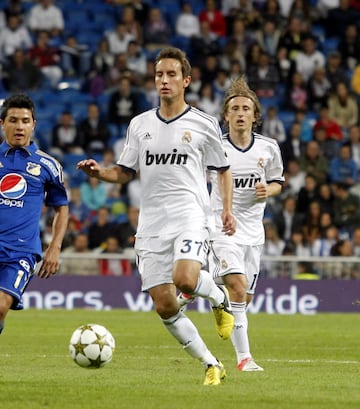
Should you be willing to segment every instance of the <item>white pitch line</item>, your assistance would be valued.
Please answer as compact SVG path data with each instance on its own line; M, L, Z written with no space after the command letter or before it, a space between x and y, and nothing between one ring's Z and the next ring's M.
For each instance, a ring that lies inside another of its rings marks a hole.
M259 359L259 361L273 362L294 363L316 363L337 364L360 364L360 361L344 360L331 360L311 359L263 359Z

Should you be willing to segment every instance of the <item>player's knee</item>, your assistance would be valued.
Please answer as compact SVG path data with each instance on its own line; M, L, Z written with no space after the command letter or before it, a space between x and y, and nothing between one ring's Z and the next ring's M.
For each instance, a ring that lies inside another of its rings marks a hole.
M1 334L4 328L4 321L1 321L0 319L0 334Z
M2 323L5 319L7 313L12 305L13 299L10 295L6 294L7 293L0 292L0 320Z

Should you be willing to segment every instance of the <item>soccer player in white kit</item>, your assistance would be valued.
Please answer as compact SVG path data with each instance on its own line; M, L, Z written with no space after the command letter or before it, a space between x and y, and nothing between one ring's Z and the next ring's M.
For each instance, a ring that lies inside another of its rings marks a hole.
M248 334L248 323L246 311L247 306L253 298L260 272L260 259L265 239L263 223L263 217L267 198L280 193L284 182L282 157L276 140L264 136L253 131L253 126L259 124L261 116L261 107L257 96L248 86L244 79L240 79L233 82L225 96L223 106L223 116L229 132L223 135L223 140L231 168L233 183L233 210L237 223L237 228L235 234L231 236L223 235L220 216L222 211L222 205L217 180L211 175L212 188L211 197L211 204L216 220L216 231L211 240L211 249L209 259L209 269L217 283L223 283L229 291L232 311L235 319L235 323L231 338L236 354L238 371L260 371L264 369L256 364L251 355ZM181 306L191 302L194 297L180 294L178 299Z
M216 216L216 233L211 241L212 251L209 260L210 269L216 282L225 284L229 292L231 305L235 320L235 324L231 338L237 357L237 368L241 371L259 371L264 370L253 360L250 350L248 335L248 322L246 312L247 305L251 302L255 291L260 270L260 259L265 239L263 220L267 197L280 194L284 182L282 157L276 140L252 131L254 126L259 123L261 116L261 106L255 93L250 88L242 78L233 82L225 95L223 107L223 116L230 132L222 136L231 167L234 188L233 209L237 222L237 230L231 237L224 235L219 224L222 206L216 178L212 177L212 185L211 204Z
M225 235L235 234L236 222L232 212L232 180L227 157L222 143L220 126L216 119L187 104L185 100L185 91L191 80L191 67L184 53L176 48L171 47L161 50L155 61L155 84L160 97L160 107L145 112L133 118L128 127L125 145L116 166L104 169L93 158L78 162L78 168L104 181L115 183L127 183L139 170L141 183L140 214L135 246L138 267L141 277L143 291L148 291L154 303L155 309L167 329L191 356L200 360L205 368L205 385L218 385L225 376L225 368L208 349L191 320L180 310L176 297L176 288L183 292L206 298L212 303L218 334L224 339L230 338L234 322L226 292L214 282L209 274L201 269L206 263L208 251L210 202L207 186L206 169L216 170L221 188L221 209L222 230Z

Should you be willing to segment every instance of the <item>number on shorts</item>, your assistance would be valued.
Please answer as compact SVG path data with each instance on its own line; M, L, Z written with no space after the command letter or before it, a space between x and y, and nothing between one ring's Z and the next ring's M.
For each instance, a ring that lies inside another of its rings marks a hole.
M181 250L181 253L187 253L191 252L192 248L192 244L194 244L196 247L197 245L197 255L199 256L204 244L203 242L195 241L193 243L193 240L185 239L184 241L183 239L184 246Z
M24 275L24 271L22 270L18 270L18 274L16 279L14 283L14 288L18 288Z

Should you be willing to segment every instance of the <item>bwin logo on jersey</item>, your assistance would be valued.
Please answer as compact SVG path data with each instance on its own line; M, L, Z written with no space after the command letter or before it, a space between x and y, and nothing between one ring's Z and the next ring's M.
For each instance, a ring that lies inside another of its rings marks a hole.
M251 177L239 178L234 178L234 183L236 188L254 188L256 183L261 182L261 177L257 177L253 174L249 176Z
M181 154L177 153L177 149L173 149L172 153L168 153L152 154L147 149L146 154L145 162L146 166L149 166L154 164L159 165L173 164L180 165L186 165L188 156L187 154Z
M8 199L18 199L22 197L25 193L27 189L27 183L25 179L20 174L11 173L4 176L0 181L0 193L3 198Z

